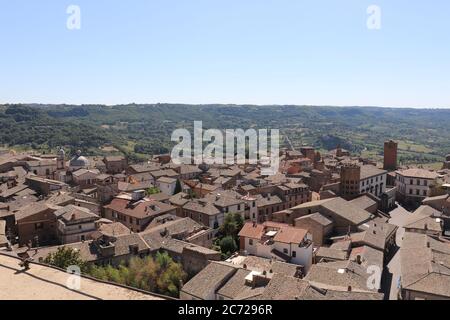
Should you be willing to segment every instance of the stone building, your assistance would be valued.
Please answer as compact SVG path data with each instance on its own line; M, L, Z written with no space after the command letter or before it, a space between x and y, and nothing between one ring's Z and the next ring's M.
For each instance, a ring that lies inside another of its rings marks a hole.
M346 233L350 230L357 231L361 225L365 224L373 218L373 215L367 211L344 199L339 197L337 198L333 198L305 203L290 209L291 213L287 216L283 217L283 216L274 215L274 221L284 222L293 225L297 218L313 214L318 212L329 220L333 222L333 232L340 234Z
M450 265L450 242L422 234L406 232L403 238L402 246L400 251L401 265L401 295L404 300L450 300L450 275L449 271Z
M327 238L332 234L333 230L333 223L334 222L317 212L312 214L301 217L294 220L294 225L295 227L308 230L311 233L314 246L322 246L326 238Z
M79 242L91 239L91 234L96 231L96 222L100 217L88 209L71 205L55 210L54 214L57 219L57 228L56 233L59 243L63 244Z
M106 167L106 172L110 174L115 174L120 173L126 170L128 166L128 164L127 159L123 156L106 156L108 157L104 157L103 161Z
M418 206L428 195L430 188L436 180L438 176L437 172L433 172L424 169L412 168L413 169L400 170L396 172L397 199L404 204L409 205Z
M144 197L145 192L141 192L142 196L138 196L139 192L136 192L131 195L127 194L123 194L115 197L110 204L104 206L104 217L112 221L120 222L134 232L139 232L144 231L154 218L166 214L176 214L176 207L168 204L153 200Z
M346 164L341 167L340 184L340 194L344 199L351 200L362 194L368 193L376 197L380 197L386 191L387 175L387 171L379 169L375 166L371 165Z
M19 211L15 213L17 231L19 238L19 245L23 246L31 244L33 247L53 244L57 241L56 234L56 218L54 214L55 208L52 207L41 202L38 202L22 207Z

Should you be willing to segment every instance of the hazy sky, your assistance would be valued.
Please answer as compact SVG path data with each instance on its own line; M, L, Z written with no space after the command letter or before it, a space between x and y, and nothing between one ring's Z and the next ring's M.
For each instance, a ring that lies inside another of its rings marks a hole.
M422 107L450 107L450 0L421 1L401 0L132 0L38 0L0 0L0 102L80 103L148 103L165 102L198 103L347 105L368 105ZM367 7L375 4L381 8L381 30L370 30L367 26ZM67 29L67 7L73 4L81 8L81 30Z

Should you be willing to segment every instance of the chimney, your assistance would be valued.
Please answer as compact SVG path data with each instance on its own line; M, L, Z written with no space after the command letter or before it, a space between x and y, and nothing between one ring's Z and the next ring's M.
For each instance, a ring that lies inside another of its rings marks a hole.
M350 286L348 286L348 292L351 292L352 291L352 287Z
M357 264L360 265L361 265L362 261L361 260L361 256L359 255L357 255L356 260Z

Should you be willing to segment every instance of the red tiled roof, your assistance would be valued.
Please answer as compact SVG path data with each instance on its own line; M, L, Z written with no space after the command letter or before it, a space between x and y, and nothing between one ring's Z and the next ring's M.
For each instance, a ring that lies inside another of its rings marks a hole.
M239 233L239 236L246 237L254 239L258 239L260 240L263 234L265 227L264 225L260 224L255 224L251 222L247 223L246 223Z
M127 199L114 198L110 204L105 206L105 208L113 210L122 214L138 218L144 218L159 215L176 209L175 207L158 201L145 199L140 201L133 202Z
M289 243L295 243L295 244L303 242L304 239L307 233L307 230L298 228L291 227L289 226L290 227L285 227L280 229L274 238L274 241L279 242L291 244Z
M251 222L246 223L239 233L239 236L251 238L261 240L261 239L267 230L266 228L277 229L277 233L274 238L274 241L278 242L287 243L301 243L307 234L308 230L292 227L286 224L268 221L261 224L255 224Z

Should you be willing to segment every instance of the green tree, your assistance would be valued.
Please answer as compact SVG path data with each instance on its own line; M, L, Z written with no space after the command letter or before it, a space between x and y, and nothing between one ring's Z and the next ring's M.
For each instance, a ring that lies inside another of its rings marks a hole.
M154 187L152 187L146 190L146 191L148 195L150 195L157 194L161 192L159 189L160 188Z
M70 266L78 266L82 272L86 272L88 269L86 262L81 259L79 251L72 248L63 246L58 248L56 252L50 254L44 259L44 263L58 267L62 269L66 269Z
M237 213L232 213L234 214L227 214L225 217L223 225L220 227L219 232L219 238L223 238L229 236L233 238L237 243L238 241L238 235L244 224L244 221L241 215Z
M219 244L222 254L228 257L232 254L238 250L238 248L236 242L233 237L229 236L222 238L219 242Z
M127 265L122 264L117 268L110 265L106 266L96 266L90 269L90 275L94 277L105 281L109 281L126 285L148 291L176 297L178 297L182 282L186 280L187 276L182 267L182 265L176 262L165 252L158 252L154 258L148 257L143 259L136 257L132 258Z

